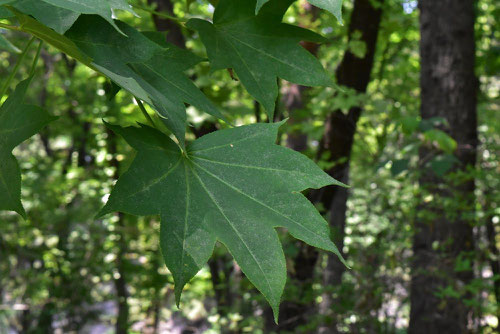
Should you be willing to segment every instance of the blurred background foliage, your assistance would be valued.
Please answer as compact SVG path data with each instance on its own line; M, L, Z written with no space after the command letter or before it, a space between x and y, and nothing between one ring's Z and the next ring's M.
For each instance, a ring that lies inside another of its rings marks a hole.
M145 121L131 95L122 91L112 97L112 87L106 79L49 47L44 48L27 101L41 106L59 118L14 151L23 171L22 199L29 217L27 221L12 213L0 212L0 333L268 333L275 332L312 333L324 323L335 322L340 333L405 333L409 320L409 285L413 222L417 214L418 178L423 169L418 157L419 146L430 142L443 152L427 162L434 173L442 176L453 167L456 142L440 129L445 119L421 120L419 116L419 35L416 1L388 0L371 4L383 8L370 81L365 93L346 86L342 89L314 88L299 91L301 102L298 108L287 101L294 86L282 81L276 119L291 118L282 129L281 144L292 146L301 138L301 151L327 170L345 162L331 159L330 153L319 151L327 117L334 109L346 114L353 108L362 108L350 158L350 176L343 250L352 269L343 274L340 285L324 285L322 275L327 265L327 255L321 252L307 289L293 271L302 246L280 230L290 272L283 301L302 305L307 321L299 322L283 313L279 329L271 323L267 303L244 276L222 245L217 246L213 258L186 288L180 310L175 306L172 278L163 263L158 245L159 218L117 215L94 219L118 175L126 169L134 154L124 141L105 128L102 120L127 125ZM473 332L492 333L498 329L498 269L499 227L498 190L500 186L498 159L500 144L498 110L500 52L498 24L499 9L494 0L478 0L476 6L476 72L480 81L478 109L480 139L477 168L470 170L476 181L476 205L470 219L474 226L475 246L473 255L457 259L456 269L473 269L476 278L463 289L470 292L467 302L474 310ZM345 26L339 25L330 13L314 10L299 0L287 13L285 21L310 28L325 35L329 41L314 51L333 77L346 51L362 59L368 50L360 32L349 33L348 28L354 1L344 1ZM202 62L188 73L196 83L223 111L237 125L266 120L265 112L226 71L211 72L207 62ZM173 12L167 13L172 3L167 0L134 1L139 18L119 12L118 17L140 30L154 30L169 22L152 16L153 9L180 17L193 16L210 17L213 8L205 1L173 1ZM10 46L0 40L0 78L6 79L17 59L15 48L22 49L29 39L25 34L0 30L0 35L10 41ZM191 139L225 126L188 106ZM204 57L205 50L192 31L181 28L185 47ZM462 292L451 286L439 292L442 296L462 298ZM15 80L28 77L30 62L25 61ZM333 299L328 311L315 312L327 296ZM452 213L457 203L449 200L439 203ZM459 172L448 177L461 178Z

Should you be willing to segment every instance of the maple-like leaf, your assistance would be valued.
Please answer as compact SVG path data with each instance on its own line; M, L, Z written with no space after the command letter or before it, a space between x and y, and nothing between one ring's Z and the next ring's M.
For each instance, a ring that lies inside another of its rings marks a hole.
M43 127L50 122L55 119L46 112L37 106L29 105L23 103L26 91L31 81L31 78L20 82L12 94L0 108L0 210L10 210L18 213L26 219L26 214L21 202L21 173L16 159L12 154L12 150L19 144L35 134Z
M300 191L310 188L319 188L331 184L342 185L328 175L302 154L275 144L278 128L282 123L263 123L222 130L207 135L193 142L183 152L167 135L147 126L121 128L117 126L107 125L115 132L123 137L138 153L128 170L119 179L100 215L116 211L139 215L159 214L161 218L160 242L165 262L174 277L176 297L178 303L184 285L195 275L211 256L216 240L222 242L233 256L247 277L264 295L272 307L277 318L280 299L286 280L286 268L284 255L275 228L284 227L295 237L313 246L333 252L342 258L330 237L330 231L327 223Z
M342 23L342 0L308 0L309 3L318 7L326 10L330 12L337 18L340 23ZM256 13L258 13L261 7L265 4L271 0L257 0L256 9Z
M156 109L166 125L183 145L185 135L186 121L185 102L220 119L224 119L223 115L183 72L203 59L187 51L166 42L162 43L155 42L157 38L153 38L148 34L143 34L122 22L117 21L117 25L127 36L120 34L99 17L95 16L82 16L65 35L78 46L83 53L92 59L90 66L105 75L117 84Z
M333 82L320 63L312 54L298 44L302 40L317 42L324 42L323 37L308 30L295 26L282 23L282 17L293 0L272 0L264 5L256 16L255 13L256 0L220 0L215 10L212 23L199 19L188 20L187 26L198 31L205 47L213 70L229 68L233 68L242 83L250 94L263 105L268 114L272 119L276 99L278 94L277 77L299 84L307 86L332 86Z

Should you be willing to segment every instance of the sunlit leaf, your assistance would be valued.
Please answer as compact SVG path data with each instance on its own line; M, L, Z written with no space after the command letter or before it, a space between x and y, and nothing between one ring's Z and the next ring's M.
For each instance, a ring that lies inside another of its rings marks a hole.
M185 284L195 275L211 255L217 239L226 246L250 281L261 291L271 305L277 318L279 303L286 279L285 259L274 227L286 227L293 236L317 247L340 254L331 240L328 225L315 208L300 192L306 189L341 184L326 174L311 161L299 153L275 144L278 129L281 123L270 123L245 126L219 131L205 136L188 145L184 153L167 135L147 126L122 128L117 126L109 126L113 131L121 135L137 152L137 156L127 172L120 177L100 215L116 211L139 215L159 214L161 218L161 245L165 261L175 280L177 301Z

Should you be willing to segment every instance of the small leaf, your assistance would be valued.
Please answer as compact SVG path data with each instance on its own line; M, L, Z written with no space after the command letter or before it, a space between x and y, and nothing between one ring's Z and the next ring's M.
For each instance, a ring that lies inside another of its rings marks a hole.
M454 156L450 154L446 154L444 155L440 155L434 158L430 161L430 166L432 170L436 175L441 177L445 175L448 171L452 169L455 164L459 163L459 160Z
M11 210L19 213L22 217L26 218L26 214L21 202L21 173L16 159L12 154L12 150L19 144L35 134L43 127L50 122L55 119L39 107L31 105L27 105L23 103L26 92L32 78L30 78L21 82L9 98L4 103L0 108L0 210Z
M302 154L275 144L278 128L283 123L257 124L219 131L205 136L188 145L183 153L168 136L147 126L125 128L109 125L112 130L123 137L138 153L130 168L118 180L101 215L116 211L139 215L161 214L161 246L166 265L174 276L177 303L184 285L195 275L211 255L217 239L226 246L250 281L261 291L271 305L277 319L279 303L286 279L285 259L274 227L286 227L293 236L312 245L341 255L331 240L329 226L314 207L300 192L309 188L318 188L328 185L342 185L324 172Z
M391 170L391 174L394 176L396 176L405 171L408 169L409 161L408 159L397 159L399 160L394 160L392 163Z
M307 86L333 86L333 82L317 59L310 53L298 44L302 40L317 42L325 41L323 37L303 28L281 23L282 17L292 0L273 0L260 10L259 14L255 17L255 0L221 0L216 7L213 18L213 23L199 19L188 20L187 26L198 31L202 41L206 48L211 64L212 70L232 68L249 93L263 105L272 120L275 103L278 93L277 77L299 84Z
M457 146L457 144L455 140L449 135L443 131L442 131L438 129L432 129L425 132L424 135L427 141L435 142L439 148L443 151L447 153L451 153L455 151Z
M418 129L420 122L419 118L411 116L406 116L408 117L403 117L400 121L402 128L403 132L407 135L411 135L412 134Z

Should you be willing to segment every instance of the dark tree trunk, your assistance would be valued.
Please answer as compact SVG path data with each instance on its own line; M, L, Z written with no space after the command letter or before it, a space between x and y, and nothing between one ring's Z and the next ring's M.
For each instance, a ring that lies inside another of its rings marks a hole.
M127 251L127 244L125 238L124 231L126 227L125 217L123 213L118 213L117 231L118 235L118 250L116 260L115 262L118 275L114 280L114 284L116 293L118 310L115 326L115 334L126 334L129 330L129 310L128 299L129 295L126 276L125 267L123 260ZM110 164L114 169L114 178L117 180L120 174L119 167L120 167L119 162L116 157L117 153L117 138L115 133L108 129L107 128L108 142L108 150L112 157Z
M349 39L356 30L362 33L361 39L366 45L366 55L360 59L347 50L336 72L337 82L341 85L352 88L361 93L366 91L369 82L374 60L377 39L381 18L383 0L377 2L376 7L371 0L356 0L351 16L348 31ZM318 156L328 151L330 155L329 162L336 162L335 167L327 171L330 175L344 183L348 183L349 171L349 159L356 129L356 124L361 112L361 108L352 108L346 115L339 110L333 111L328 117L325 123L325 132L320 145ZM333 240L342 250L343 244L348 193L346 189L338 187L327 187L313 193L309 196L313 202L322 203L326 211L330 214L329 223L333 231ZM286 301L280 306L280 326L273 325L271 313L266 314L266 326L267 330L284 331L293 331L299 326L307 324L308 320L316 311L311 301L301 303ZM302 243L298 243L299 251L293 262L293 269L289 277L301 286L300 290L303 295L313 295L311 290L314 277L314 270L318 257L318 251ZM334 254L329 254L327 266L324 271L323 281L325 286L340 284L342 273L346 270ZM304 107L303 98L304 87L291 85L289 90L284 94L284 104L289 113ZM304 149L307 143L307 138L301 134L295 134L288 137L287 145L299 151ZM332 300L329 295L324 295L320 311L325 314L331 307ZM319 331L327 333L332 332L335 326L323 326ZM317 50L306 43L306 48L314 54Z
M466 333L469 311L464 302L466 295L459 298L440 298L435 294L441 289L451 287L457 291L463 291L465 286L473 277L472 269L456 272L454 268L457 259L473 249L473 238L471 222L467 220L466 215L472 212L474 203L474 180L472 176L453 183L448 177L439 177L424 168L419 181L423 194L422 198L432 196L433 201L422 201L418 211L413 242L414 259L412 264L411 305L409 333ZM420 45L421 61L421 115L423 119L438 117L446 119L448 126L444 128L457 143L457 149L454 154L458 161L455 171L463 171L475 165L476 158L477 136L476 102L477 80L474 73L475 53L474 28L474 0L422 0L419 2L421 39ZM439 154L430 147L425 146L420 149L420 159L423 165L430 155ZM448 202L447 206L457 203L453 208L443 206L443 202Z
M167 31L167 41L182 48L185 48L185 39L183 35L180 26L176 22L160 17L156 15L153 15L153 19L157 30L160 31ZM148 4L152 5L156 5L156 11L165 13L172 16L174 15L173 10L173 4L171 0L148 0Z
M366 45L366 52L363 58L359 58L350 51L346 52L336 72L337 81L340 85L355 89L359 93L366 92L373 67L377 41L382 14L383 0L379 1L376 6L372 0L356 0L351 17L348 30L349 38L357 31L362 33L361 39ZM326 172L336 179L347 184L349 180L350 157L358 120L362 111L360 107L353 107L346 114L339 110L335 110L329 115L325 125L325 132L320 145L319 156L326 152L330 152L329 161L336 164ZM329 224L332 230L332 238L341 252L344 244L348 192L346 188L330 186L312 194L311 197L314 202L320 202L329 214ZM323 283L324 287L340 285L345 268L334 254L328 254L327 265L323 273ZM331 308L333 301L331 293L325 293L320 307L320 312L325 315ZM321 327L320 332L335 332L335 323Z
M494 211L494 207L490 201L489 196L492 196L488 190L485 194L485 197L487 197L485 208L484 208L487 213L486 217L486 231L488 243L489 259L489 263L494 277L500 277L500 253L496 243L497 237L497 233L494 220L495 215ZM493 284L494 284L494 293L497 304L500 304L500 280L496 279ZM497 309L497 317L500 317L500 309Z

